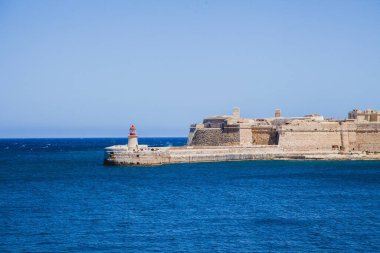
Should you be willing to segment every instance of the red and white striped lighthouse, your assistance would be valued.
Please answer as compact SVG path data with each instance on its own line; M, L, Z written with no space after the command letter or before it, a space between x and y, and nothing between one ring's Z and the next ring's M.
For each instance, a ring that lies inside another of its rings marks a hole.
M128 137L128 148L138 148L138 138L136 133L136 129L134 125L132 124L130 128L130 133Z

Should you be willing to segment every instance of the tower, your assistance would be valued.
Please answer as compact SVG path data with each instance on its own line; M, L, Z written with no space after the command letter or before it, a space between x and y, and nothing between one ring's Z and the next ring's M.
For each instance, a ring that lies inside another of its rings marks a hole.
M138 148L138 138L136 133L136 129L134 125L132 124L130 128L130 133L128 137L128 147L129 149Z
M240 108L238 107L234 107L233 109L232 116L234 119L240 119Z
M276 109L275 112L275 118L280 118L281 116L281 110L280 109Z

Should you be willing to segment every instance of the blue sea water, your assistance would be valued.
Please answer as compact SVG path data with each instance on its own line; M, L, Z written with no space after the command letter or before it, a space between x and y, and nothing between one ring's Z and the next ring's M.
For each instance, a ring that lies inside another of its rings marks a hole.
M127 143L127 139L1 139L0 144L0 252L380 252L380 161L258 161L169 165L154 167L115 167L103 165L103 148L110 145ZM187 141L183 138L140 138L141 143L157 146L182 145Z

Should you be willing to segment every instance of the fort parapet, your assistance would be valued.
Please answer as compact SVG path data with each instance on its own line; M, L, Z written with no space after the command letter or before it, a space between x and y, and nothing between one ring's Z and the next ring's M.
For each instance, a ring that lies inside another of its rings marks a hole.
M327 119L317 114L313 114L300 117L281 117L281 110L276 110L274 118L241 118L239 108L234 108L232 115L221 115L204 118L203 123L191 124L187 146L172 148L165 147L161 148L152 148L144 147L131 150L122 145L107 148L105 162L109 164L147 164L158 164L192 162L200 162L269 159L380 159L380 112L373 110L360 111L354 110L348 113L348 118L343 120L333 119Z

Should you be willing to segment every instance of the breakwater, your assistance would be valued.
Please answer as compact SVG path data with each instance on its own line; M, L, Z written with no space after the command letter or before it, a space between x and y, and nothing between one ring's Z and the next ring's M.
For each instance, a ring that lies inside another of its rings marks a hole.
M380 154L375 153L357 152L350 152L344 153L336 150L326 151L287 151L278 146L272 146L266 145L250 147L216 147L196 147L189 146L179 147L169 147L151 148L140 150L131 150L125 145L115 145L105 149L105 164L114 165L155 165L179 163L219 162L226 161L261 160L281 160L285 159L289 160L293 159L302 160L367 160L380 159Z

